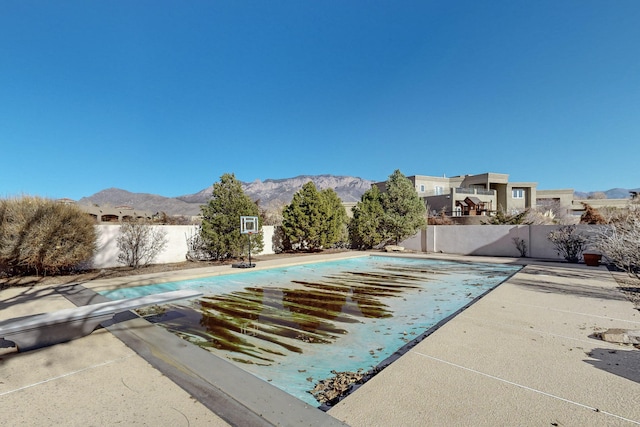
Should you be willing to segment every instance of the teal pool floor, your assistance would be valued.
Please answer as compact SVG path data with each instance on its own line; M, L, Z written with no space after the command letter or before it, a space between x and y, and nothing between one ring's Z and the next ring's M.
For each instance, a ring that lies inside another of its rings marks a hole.
M196 289L204 294L202 298L155 308L142 314L149 320L210 351L314 406L320 406L310 392L318 381L331 377L333 371L367 371L377 366L403 347L424 336L425 332L495 287L519 270L521 266L481 263L465 263L423 259L375 256L238 273L207 278L121 289L101 293L111 299L128 298L180 289Z

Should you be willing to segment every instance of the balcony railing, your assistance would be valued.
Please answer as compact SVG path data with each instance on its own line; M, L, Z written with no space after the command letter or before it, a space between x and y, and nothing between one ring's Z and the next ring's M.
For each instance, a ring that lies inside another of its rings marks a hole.
M495 194L495 190L488 190L480 188L468 188L458 187L454 189L455 193L460 194L470 194L485 195L494 196Z
M495 190L488 190L480 188L470 188L458 187L453 189L453 191L458 194L482 195L495 196L496 192ZM422 197L443 196L450 195L451 189L446 188L442 190L433 190L422 192L417 193Z
M475 194L475 189L471 188L465 188L459 187L454 189L455 193L462 194Z
M433 190L421 192L418 192L418 193L420 197L441 196L445 196L450 194L450 190L449 189L445 189L443 190Z

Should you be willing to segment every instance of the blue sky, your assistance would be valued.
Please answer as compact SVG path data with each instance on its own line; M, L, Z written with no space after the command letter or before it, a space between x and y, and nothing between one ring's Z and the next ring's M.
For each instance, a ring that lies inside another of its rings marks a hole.
M509 174L511 181L537 182L539 189L571 188L587 191L640 187L640 0L442 1L157 1L4 1L0 4L0 198L24 194L77 199L110 187L169 196L192 194L218 181L221 175L230 171L243 181L322 174L349 175L383 182L396 168L406 175L454 175L492 172Z

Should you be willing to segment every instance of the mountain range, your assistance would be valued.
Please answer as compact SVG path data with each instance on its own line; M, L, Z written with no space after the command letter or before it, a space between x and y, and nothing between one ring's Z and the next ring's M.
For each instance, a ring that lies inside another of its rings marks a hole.
M293 178L258 180L242 184L243 191L254 201L258 201L261 208L269 210L275 210L291 202L294 194L301 189L303 185L311 180L319 190L330 188L334 190L343 202L358 202L365 191L370 188L374 181L348 176L320 175L313 176L302 175ZM127 206L153 213L164 212L169 215L183 215L192 216L200 213L200 206L208 202L212 193L213 185L192 194L175 197L166 197L159 195L143 193L133 193L122 189L114 188L105 189L91 196L80 199L78 203L84 205L114 206Z
M575 191L573 196L577 199L586 199L594 197L597 193L603 193L607 199L628 199L630 196L630 192L640 192L640 188L632 189L618 188L614 188L606 191L599 191L585 192Z
M277 210L291 202L293 196L302 186L311 180L319 190L330 188L336 192L343 202L358 202L365 191L370 188L374 181L348 176L320 175L303 175L292 178L278 179L256 180L252 182L242 183L243 190L253 201L258 201L261 208L268 210ZM200 206L208 202L212 194L213 184L193 194L174 197L167 197L159 195L143 193L133 193L122 189L114 188L103 190L91 196L80 199L78 203L83 205L116 206L127 206L153 213L164 212L169 215L181 215L192 216L200 213ZM607 199L622 199L629 198L629 191L640 191L640 189L633 189L616 188L605 191L574 192L576 199L587 199L603 192Z

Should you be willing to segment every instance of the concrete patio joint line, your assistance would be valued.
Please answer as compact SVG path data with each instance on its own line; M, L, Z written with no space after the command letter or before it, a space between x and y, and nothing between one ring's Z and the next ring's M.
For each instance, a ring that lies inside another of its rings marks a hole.
M565 310L553 308L547 306L543 306L527 304L516 302L511 302L511 303L523 306L535 308L539 308L547 310L555 311L563 313L575 314L584 316L618 321L636 324L640 324L640 321L636 321L606 316L596 315L587 313L577 312L569 310Z
M34 383L0 393L0 397L16 392L31 388L40 385L53 381L74 375L91 370L128 359L135 355L129 355L124 357L108 361L90 366L77 370L73 371L54 377L50 378Z
M520 384L508 380L470 368L460 365L432 356L415 351L414 353L432 360L471 372L480 375L518 387L536 393L540 394L571 404L596 412L635 424L640 425L640 421L633 420L605 411L558 396L539 390Z
M577 338L565 335L557 334L543 330L530 327L522 327L509 325L502 322L495 322L486 320L482 318L467 315L463 313L458 317L473 320L479 323L482 322L513 330L527 332L536 333L540 335L544 335L578 342L588 344L594 344L594 339L587 339ZM612 348L619 349L621 345L607 342L608 341L597 340L600 345Z

